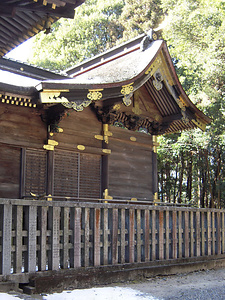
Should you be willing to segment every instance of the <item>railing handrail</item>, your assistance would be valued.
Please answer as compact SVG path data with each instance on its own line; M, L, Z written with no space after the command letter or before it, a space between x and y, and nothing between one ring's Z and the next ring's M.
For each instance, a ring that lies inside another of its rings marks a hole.
M50 206L50 207L54 206L59 207L82 207L105 208L105 207L123 208L127 209L131 207L140 209L161 210L194 211L206 211L204 212L210 211L221 212L225 209L211 208L204 208L190 207L186 205L180 205L178 202L177 204L165 202L151 202L135 200L105 199L83 198L77 198L67 197L67 200L57 200L57 198L63 198L61 197L56 197L51 196L52 200L50 201L46 200L50 197L45 196L42 200L37 200L30 197L26 197L26 199L16 199L0 198L0 205L4 204L8 204L26 206L44 206L42 207Z

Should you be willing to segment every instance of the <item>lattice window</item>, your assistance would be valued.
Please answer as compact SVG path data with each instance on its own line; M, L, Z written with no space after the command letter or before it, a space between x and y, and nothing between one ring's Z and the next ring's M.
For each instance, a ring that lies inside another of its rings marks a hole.
M47 173L47 155L46 151L38 150L27 149L26 151L25 158L24 179L24 191L25 195L30 195L30 192L40 195L44 194L46 193Z
M85 154L80 154L80 186L79 195L80 197L89 198L96 198L100 197L100 193L101 171L101 156L97 155Z
M54 154L54 190L53 195L62 196L69 196L78 197L78 183L79 161L79 154L77 153L64 151L60 151L56 150Z
M55 150L54 157L54 189L53 196L65 196L85 198L100 198L101 174L101 156L97 155L82 153L82 154L69 151L63 151Z

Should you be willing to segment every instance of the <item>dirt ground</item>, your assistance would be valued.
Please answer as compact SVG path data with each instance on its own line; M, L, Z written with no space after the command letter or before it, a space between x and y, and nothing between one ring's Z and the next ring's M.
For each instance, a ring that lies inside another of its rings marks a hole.
M225 300L225 268L223 269L201 271L190 273L173 275L171 276L159 276L147 279L143 281L138 281L133 282L109 285L104 287L97 287L90 289L67 291L58 294L54 293L49 295L34 295L30 296L19 293L0 294L0 300L23 299L29 300L33 299L56 300L74 300L111 300L124 299L131 300L135 299L139 300L143 299L156 300L180 299L185 300L193 299L194 300Z
M143 282L128 284L122 286L130 287L137 290L141 291L146 296L151 296L157 299L183 299L181 300L193 299L210 300L225 299L225 269L219 269L215 270L200 271L186 274L181 274L170 276L161 276L149 279Z

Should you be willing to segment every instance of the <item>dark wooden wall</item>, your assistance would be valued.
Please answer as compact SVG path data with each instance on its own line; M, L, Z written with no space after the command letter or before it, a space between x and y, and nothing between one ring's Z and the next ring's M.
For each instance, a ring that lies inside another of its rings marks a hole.
M18 198L20 194L20 188L21 148L26 147L38 149L42 148L47 136L46 126L42 121L40 117L40 113L37 109L1 103L0 104L0 198Z
M138 132L134 132L120 128L111 126L110 131L114 134L110 137L109 148L113 151L109 156L109 194L115 198L119 197L124 198L144 198L149 200L153 200L152 191L152 136Z
M59 148L77 150L77 145L83 145L87 148L83 152L90 152L94 151L94 148L102 149L102 141L96 139L94 135L100 135L102 132L102 123L98 121L97 117L90 107L86 107L82 112L78 112L71 110L68 116L66 115L64 116L58 126L63 129L63 133L55 133L52 138L60 144L56 147Z
M25 184L28 183L27 178L25 183L20 179L25 177L21 175L21 170L26 170L21 165L21 157L22 149L28 149L39 150L38 153L45 153L43 147L47 142L47 125L42 121L41 114L44 112L37 109L17 106L0 103L0 198L19 198L22 185L22 196L30 193L26 189ZM113 135L109 137L109 144L106 146L111 150L111 154L108 154L108 169L109 195L115 198L130 198L147 199L152 200L152 137L143 133L133 132L118 127L108 126ZM49 138L58 142L54 152L50 151L60 164L60 167L68 168L59 158L75 153L81 153L80 160L85 168L80 175L80 179L85 185L80 185L80 189L84 190L92 185L93 191L98 184L94 182L98 176L104 177L105 173L101 175L95 166L100 164L96 161L105 155L102 150L105 147L104 142L95 137L103 134L102 125L98 120L94 112L88 107L81 112L71 111L63 117L58 126L63 129L63 133L54 133ZM56 187L50 185L46 193L55 195ZM92 196L92 193L82 192L83 197ZM53 177L58 173L55 170L52 175L56 185L57 179ZM93 196L97 197L98 193L95 191ZM33 181L28 184L33 187ZM84 149L78 149L82 145ZM52 158L52 164L56 163ZM48 171L52 167L48 165ZM29 153L26 152L27 160ZM64 156L64 151L68 152Z

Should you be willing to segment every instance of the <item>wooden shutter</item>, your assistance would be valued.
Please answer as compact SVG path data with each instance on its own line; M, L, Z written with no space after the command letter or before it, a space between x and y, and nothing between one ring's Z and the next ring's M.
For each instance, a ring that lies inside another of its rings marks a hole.
M58 196L63 196L78 197L78 181L79 159L79 154L74 152L56 150L54 154L54 178L53 195Z
M101 156L83 153L82 154L70 151L55 150L54 157L54 176L53 195L56 196L69 197L92 198L100 198L101 166Z
M40 195L41 195L46 193L47 173L47 155L46 151L38 150L27 149L25 150L24 161L24 191L22 196L26 195L30 195L30 192Z
M80 154L80 185L79 196L82 198L99 198L100 196L100 192L101 184L100 186L101 178L101 156L99 155L85 154Z

